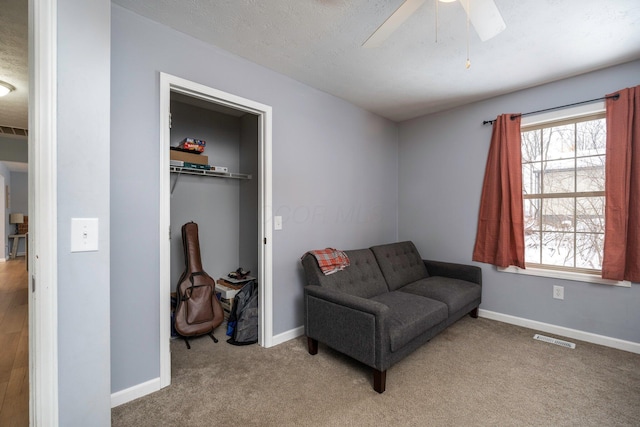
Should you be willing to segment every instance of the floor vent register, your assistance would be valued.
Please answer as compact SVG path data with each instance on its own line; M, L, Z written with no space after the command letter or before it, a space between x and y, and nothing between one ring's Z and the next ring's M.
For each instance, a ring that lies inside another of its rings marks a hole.
M570 342L557 339L538 334L535 334L533 338L537 340L553 344L572 349L575 349L576 346L575 343Z

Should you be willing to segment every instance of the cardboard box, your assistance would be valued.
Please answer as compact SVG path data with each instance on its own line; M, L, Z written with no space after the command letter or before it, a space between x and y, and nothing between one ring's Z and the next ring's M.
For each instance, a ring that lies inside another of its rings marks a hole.
M233 289L226 286L224 286L218 283L216 283L215 288L216 292L218 292L221 294L221 298L225 299L232 300L239 291L241 289Z
M191 163L197 164L208 165L208 156L200 154L189 153L176 150L170 150L170 160L178 160Z

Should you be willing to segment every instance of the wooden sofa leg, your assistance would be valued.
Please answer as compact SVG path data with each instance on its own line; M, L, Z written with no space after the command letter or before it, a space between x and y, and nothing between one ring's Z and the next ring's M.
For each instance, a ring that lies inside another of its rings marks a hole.
M309 354L314 355L316 355L318 351L318 341L309 337L307 337L308 349Z
M474 309L469 313L470 317L474 318L478 318L478 314L479 308L477 307Z
M386 370L382 371L380 371L375 369L373 370L374 378L374 383L373 387L375 391L379 393L383 393L385 391L386 387Z

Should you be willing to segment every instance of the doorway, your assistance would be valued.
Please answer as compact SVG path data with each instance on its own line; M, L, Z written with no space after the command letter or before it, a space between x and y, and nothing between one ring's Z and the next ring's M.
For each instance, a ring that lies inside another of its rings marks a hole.
M257 172L258 214L258 232L255 240L258 256L259 333L258 344L264 347L272 346L273 331L272 324L272 291L271 174L271 146L272 112L271 107L168 74L160 73L160 219L159 223L160 253L160 386L165 387L171 384L170 319L170 302L171 282L170 278L171 252L171 187L169 154L171 142L171 98L177 96L184 100L188 98L194 103L206 103L214 110L216 106L226 111L234 111L255 116L257 124Z

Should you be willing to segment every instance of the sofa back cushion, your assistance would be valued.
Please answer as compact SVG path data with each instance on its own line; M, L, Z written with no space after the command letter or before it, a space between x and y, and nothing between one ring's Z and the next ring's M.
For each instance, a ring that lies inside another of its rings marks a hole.
M428 277L428 272L416 247L411 241L406 241L397 243L375 246L370 248L374 254L390 290L394 291L412 282Z
M350 266L342 270L326 276L322 272L318 266L316 258L308 254L303 257L302 261L309 285L316 285L344 292L348 294L365 298L370 298L389 291L384 277L371 250L367 249L355 250L344 251L350 260Z

